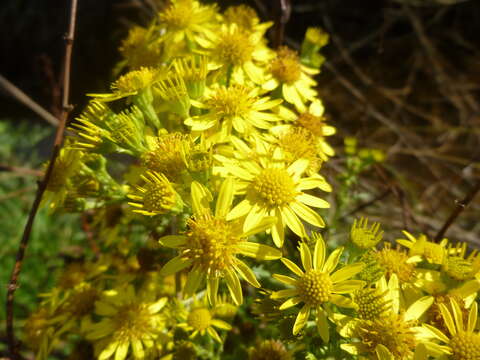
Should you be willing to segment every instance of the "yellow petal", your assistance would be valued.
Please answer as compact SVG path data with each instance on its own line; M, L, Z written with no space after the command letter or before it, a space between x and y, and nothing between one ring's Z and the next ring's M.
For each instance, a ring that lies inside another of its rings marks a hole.
M231 325L227 323L224 321L217 319L212 319L211 322L212 325L220 329L228 331L232 329Z
M470 309L468 317L468 321L467 330L471 332L473 332L476 326L478 314L478 305L476 301L474 301Z
M236 264L235 262L234 266L236 270L242 277L245 280L253 286L257 288L260 288L261 286L259 282L257 280L254 273L253 272L246 264L241 261L237 259Z
M375 349L376 354L379 360L395 360L393 356L390 352L384 345L380 344L378 344Z
M273 274L272 277L288 285L295 286L297 285L297 280L288 276L283 275L279 274Z
M305 242L301 242L299 245L299 250L302 263L303 266L306 272L313 269L311 252L308 246Z
M192 208L194 215L202 215L206 213L210 212L210 207L209 203L213 200L213 198L209 190L197 181L193 181L191 185Z
M317 327L319 334L325 344L329 342L329 327L327 319L323 310L320 306L318 309L317 307Z
M253 205L246 199L244 199L233 208L228 214L226 218L227 221L233 220L241 217L244 216L249 213L252 208Z
M291 209L290 207L286 206L285 206L280 210L281 212L282 218L286 225L296 234L300 237L302 238L306 237L306 235L304 227L296 215Z
M433 303L435 299L431 296L425 296L416 301L411 305L409 307L405 313L404 316L405 321L416 320L418 320L430 307Z
M319 175L314 176L301 179L300 179L299 183L296 188L298 189L296 190L307 190L311 189L318 188L326 192L331 192L332 188L323 177Z
M159 273L162 276L166 276L171 275L188 267L193 263L193 260L189 259L187 260L183 259L179 256L177 256L167 262L162 268Z
M162 298L150 305L149 304L148 310L150 314L154 314L158 312L165 306L168 301L168 298L164 297Z
M329 256L323 267L322 271L327 273L331 273L337 266L342 255L343 251L343 246L339 248L335 249Z
M293 328L293 335L296 335L303 329L307 322L310 314L310 309L311 309L310 305L304 305L297 315Z
M303 193L294 198L298 201L309 206L320 208L330 208L330 204L327 201L317 197L304 193Z
M272 299L280 299L288 297L293 297L297 295L298 295L298 291L295 289L284 289L286 290L281 290L273 292L271 296Z
M261 244L250 242L244 241L237 244L238 252L243 255L261 260L275 260L281 258L282 255L281 251L269 246Z
M251 229L256 227L261 220L265 217L267 213L267 209L265 207L258 205L260 204L255 203L248 214L243 225L243 231L247 232Z
M225 272L225 278L227 285L228 288L232 297L236 305L240 306L243 302L243 297L242 290L240 282L236 273L228 269Z
M129 342L123 342L125 343L120 343L115 353L115 355L114 360L124 360L127 356L129 346Z
M140 340L136 339L132 339L132 348L135 360L136 359L142 359L146 356L145 355L142 343Z
M217 277L212 276L208 278L207 283L207 296L208 300L211 305L215 305L216 304L217 296L219 285L219 278Z
M331 294L330 297L330 301L334 304L340 307L351 308L355 308L356 306L356 304L350 299L344 296L336 294Z
M445 323L449 331L452 336L456 335L457 331L456 330L456 325L447 307L443 304L439 304L440 311L444 320Z
M114 341L110 343L109 343L107 347L100 352L98 359L100 360L104 360L109 359L116 350L119 344L118 341Z
M265 231L272 228L276 224L278 219L276 217L270 216L266 216L253 227L251 228L247 231L242 234L242 237L249 237L249 236L264 232Z
M348 265L340 269L332 274L330 278L333 283L341 282L350 278L362 271L365 266L363 263L358 263L354 264Z
M222 342L220 337L216 330L211 327L208 327L207 329L207 333L216 341L220 343Z
M326 251L325 243L322 237L320 235L317 239L314 250L314 254L313 257L314 263L313 265L315 270L322 270L325 261Z
M185 297L189 297L193 295L202 283L205 277L205 271L199 268L193 268L188 274L186 283L184 287L183 292Z
M291 298L282 303L279 307L279 310L283 310L282 311L292 307L302 302L302 299L299 297L291 297Z
M230 210L231 205L234 197L235 181L234 179L229 177L230 178L225 179L222 184L220 190L216 204L215 212L215 216L221 218L226 217Z
M315 226L320 227L324 227L325 225L324 221L323 220L320 216L319 214L318 214L307 206L300 202L296 201L289 204L290 208L305 221Z
M284 221L283 220L279 209L276 209L275 212L277 220L276 224L272 227L271 231L272 239L275 245L280 248L283 246L285 235Z
M365 282L360 280L347 280L336 284L334 284L332 293L333 292L338 294L349 293L363 287L365 284Z
M186 236L174 235L166 235L168 236L164 236L158 240L161 245L172 248L177 248L185 244L186 240Z
M287 267L294 273L298 276L301 277L304 275L304 272L294 263L290 260L286 258L282 258L281 260L283 264Z

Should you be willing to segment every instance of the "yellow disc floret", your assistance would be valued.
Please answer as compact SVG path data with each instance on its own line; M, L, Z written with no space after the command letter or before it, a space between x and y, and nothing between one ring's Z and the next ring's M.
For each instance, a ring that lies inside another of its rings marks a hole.
M277 50L277 56L271 63L271 70L272 74L279 82L284 83L290 84L295 82L300 79L301 73L301 69L299 59L297 53L287 47L283 46Z
M480 359L480 336L478 333L474 333L465 331L460 331L452 337L449 344L452 350L453 354L452 358L456 360L476 360Z
M276 340L263 340L259 345L252 349L249 355L249 360L288 360L292 359L292 355L290 353L280 341Z
M147 188L146 192L143 197L143 201L144 209L147 211L159 213L165 213L169 211L175 204L175 193L172 188L170 184L165 182L163 183L158 182L150 184Z
M296 119L296 124L308 130L312 133L317 137L323 137L324 133L323 129L324 125L324 117L316 116L308 112L304 112Z
M318 306L328 301L329 301L332 288L332 282L329 275L325 273L318 270L308 270L298 281L297 289L300 297L306 304L313 306Z
M241 65L252 59L252 54L255 48L254 43L253 45L248 33L237 28L234 28L234 31L226 31L221 34L214 53L223 64Z
M362 319L371 320L378 319L385 316L388 311L390 306L390 301L386 300L384 294L381 294L377 289L373 288L366 288L355 291L353 299L358 308L357 309L358 316Z
M416 321L405 321L401 315L391 313L390 316L385 317L371 321L369 320L363 320L357 325L359 337L366 350L371 353L375 353L377 345L382 345L388 349L393 356L393 358L398 360L411 359L416 345L415 335L413 329Z
M392 249L386 244L385 248L380 251L376 253L377 259L381 266L385 268L388 276L391 276L391 274L396 274L401 282L410 282L414 279L415 269L415 264L408 262L409 256L405 253L401 251L396 249Z
M266 206L274 207L283 205L293 201L296 194L295 191L295 184L292 178L285 169L275 169L269 168L263 170L252 182L250 186L250 190L255 197L261 199Z
M208 308L196 308L191 311L188 316L187 320L187 324L195 330L200 331L206 330L211 324L212 316Z
M187 246L183 253L185 258L192 259L205 271L209 273L225 270L227 268L231 267L234 261L234 246L242 240L234 230L231 224L224 220L213 217L208 214L203 216L198 216L188 221L189 230L186 234L188 238L187 241Z
M235 85L228 88L224 87L219 88L206 102L207 107L221 118L232 118L238 116L245 116L251 109L256 100L256 97L250 95L250 89L247 87L239 85Z
M112 90L123 94L134 93L153 84L157 80L158 74L153 68L142 67L138 70L130 71L130 72L122 76L112 84Z

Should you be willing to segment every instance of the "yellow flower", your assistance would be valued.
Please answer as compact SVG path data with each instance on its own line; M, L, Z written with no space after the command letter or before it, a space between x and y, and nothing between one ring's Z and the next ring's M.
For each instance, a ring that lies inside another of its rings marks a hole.
M263 34L265 30L254 32L246 31L233 23L231 24L222 24L219 32L206 32L203 39L198 39L199 44L205 49L203 52L210 56L215 68L222 68L227 78L227 84L232 81L239 84L243 84L249 80L257 84L261 84L264 80L264 72L262 68L263 64L270 60L271 56L271 50L266 47L263 40Z
M420 335L421 328L417 326L419 318L427 311L434 301L433 297L429 296L422 297L413 303L405 310L401 309L401 302L399 282L396 275L392 275L388 283L383 277L377 284L377 292L382 295L377 299L377 309L373 311L367 311L367 315L375 315L357 319L342 315L335 316L339 326L338 332L343 336L352 339L349 343L340 345L343 350L355 355L370 355L369 358L383 360L409 360L424 353L424 348L417 346L421 343L426 343Z
M143 67L148 67L155 66L162 62L163 51L161 42L156 35L155 29L151 27L147 29L139 26L133 26L129 31L128 35L122 42L119 51L126 60L125 61L124 65L128 65L130 69L137 69Z
M201 97L205 91L206 79L208 71L207 66L207 59L203 56L199 57L189 56L190 57L178 58L173 61L173 66L177 74L182 77L185 83L189 96L193 99L197 99Z
M207 285L207 296L210 303L215 304L220 279L224 278L230 293L235 303L239 306L243 301L242 291L238 275L255 287L261 287L252 270L242 261L237 258L238 254L260 260L273 260L281 258L281 252L268 246L247 241L249 236L263 231L272 226L273 218L264 218L256 227L244 232L239 221L228 221L226 216L230 209L234 194L235 185L233 179L229 178L222 183L217 200L214 214L212 214L209 203L213 199L209 190L199 183L194 181L191 186L193 217L187 221L188 229L185 235L172 235L159 238L160 245L178 249L180 254L165 264L159 273L165 276L188 268L190 269L183 292L187 296L193 295L206 279Z
M392 249L389 243L386 243L383 249L375 253L378 262L386 271L387 277L390 278L394 273L402 283L411 283L415 282L415 278L416 264L422 260L419 256L410 256L404 252L398 249Z
M250 350L249 355L249 360L291 360L293 357L291 352L286 349L285 345L281 342L277 340L264 340Z
M303 329L307 322L312 308L316 310L317 326L320 335L326 343L329 339L328 323L323 306L329 303L342 307L354 307L353 301L342 295L350 293L364 286L364 281L348 280L361 271L364 265L360 263L348 265L335 271L343 252L343 248L335 249L326 260L326 247L324 241L319 238L315 245L313 257L309 248L304 242L300 242L299 249L304 272L295 263L285 258L280 259L284 265L290 269L298 278L277 274L273 274L274 278L293 287L290 289L277 291L272 294L273 299L290 298L279 306L280 310L287 309L300 303L304 304L297 316L293 329L293 335L297 334Z
M380 223L373 223L369 229L368 226L368 218L361 218L360 221L354 220L354 223L351 228L350 237L351 241L358 247L362 249L367 249L375 247L382 239L383 235L383 230L379 232L380 228Z
M216 14L216 6L208 5L201 5L199 1L191 0L169 0L169 6L159 13L159 17L160 27L166 29L166 35L167 40L176 43L184 41L188 43L197 43L201 35L205 33L208 29L212 27L212 23Z
M259 32L263 33L273 24L270 22L260 23L260 20L255 10L247 5L241 4L242 5L228 7L224 14L224 19L227 24L236 24L238 27L247 32Z
M329 204L325 200L305 193L304 190L319 188L324 191L331 191L330 185L319 175L301 178L309 163L306 159L299 159L286 168L280 163L262 157L257 161L244 160L237 163L225 163L224 165L230 173L240 179L238 182L240 193L246 195L245 199L235 206L228 215L227 219L244 218L244 231L255 228L262 219L272 216L277 218L276 224L271 227L272 238L277 247L282 247L284 240L284 228L286 224L295 234L301 237L306 237L304 226L298 217L317 227L324 227L324 222L318 213L309 207L328 208Z
M193 117L186 120L185 124L191 127L191 131L206 131L210 129L215 129L220 135L221 141L231 134L232 128L239 133L246 135L252 132L254 128L267 129L271 127L271 122L281 120L276 114L265 111L270 110L280 104L282 100L272 100L267 97L259 97L259 88L251 88L241 85L235 85L228 87L220 87L207 91L205 100L196 104L197 107L207 110L206 114Z
M284 99L289 103L294 105L299 111L303 111L306 107L306 102L316 100L317 92L314 88L317 84L310 76L320 73L319 71L305 66L301 64L297 53L287 47L280 47L277 51L277 57L270 62L270 79L263 84L263 88L270 91L280 87Z
M203 336L206 333L219 343L223 342L215 328L228 331L232 329L229 324L222 320L214 318L214 312L206 306L199 305L194 303L193 308L189 310L187 315L185 317L184 322L179 323L177 326L191 332L190 338L193 339L199 334Z
M455 299L450 298L450 309L444 304L439 304L440 311L448 331L446 334L437 328L427 324L423 324L423 335L427 338L435 340L441 343L428 346L433 355L450 355L449 358L456 360L475 360L480 358L480 333L476 331L476 327L478 314L478 305L475 301L470 308L466 322L464 321L460 307Z
M277 126L271 129L274 134L285 130L286 126L295 126L303 128L311 132L316 140L318 155L323 161L327 161L328 158L335 155L333 148L328 143L325 137L330 136L336 133L335 127L325 124L324 108L322 103L319 99L315 99L309 106L300 112L300 115L284 107L279 107L279 117L292 123L291 124Z
M88 324L86 331L86 338L98 343L98 360L108 359L114 356L115 360L126 360L130 348L132 349L131 356L135 359L144 359L145 351L153 346L156 339L163 330L163 318L159 313L167 302L167 298L155 299L151 293L145 292L135 293L133 286L129 285L123 289L106 291L101 299L95 303L95 313L101 317L100 322Z
M446 241L442 241L442 242L438 244L428 241L427 237L421 233L416 239L413 235L406 231L403 231L403 233L408 239L397 239L396 242L408 248L410 256L416 256L418 255L424 257L429 263L436 264L442 264L446 255Z
M127 197L135 201L127 203L135 208L134 212L149 216L153 216L167 213L171 211L180 211L182 206L182 201L167 178L163 174L152 171L147 171L145 175L141 175L141 179L146 183L142 186L136 186L133 192L127 195Z

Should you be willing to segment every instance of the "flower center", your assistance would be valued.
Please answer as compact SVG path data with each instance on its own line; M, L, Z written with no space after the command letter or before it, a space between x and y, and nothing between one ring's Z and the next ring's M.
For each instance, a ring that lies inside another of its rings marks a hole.
M250 60L251 60L252 54L254 47L247 33L239 30L231 32L228 31L221 34L216 48L214 53L222 63L239 66Z
M388 312L389 308L389 301L385 300L382 294L379 293L377 289L371 288L364 288L366 289L357 290L354 294L354 301L358 307L357 312L360 318L368 320L374 320L382 317Z
M219 88L213 96L207 100L207 104L212 110L215 113L222 118L229 118L246 115L251 108L256 99L255 97L249 95L250 90L246 87L239 85L238 85L227 88Z
M317 157L317 150L316 141L312 133L306 129L298 127L296 127L279 138L279 145L286 153L287 157L287 161L292 162L301 158L308 159L313 170L318 170L320 166L319 160Z
M150 334L154 329L154 325L151 321L152 315L148 310L147 306L143 304L128 304L119 308L115 317L112 317L116 328L115 335L118 339L122 339L124 341L130 339L140 339L146 334Z
M182 149L190 144L189 140L182 133L173 133L164 135L158 138L156 142L156 149L144 155L143 161L144 165L150 170L153 170L164 174L170 181L174 181L178 180L182 172L186 167L182 155Z
M143 201L144 209L150 212L158 213L160 214L168 212L175 204L175 194L173 189L170 184L166 183L159 182L155 182L148 186L146 191L143 197Z
M259 23L259 19L256 11L252 8L246 5L242 5L229 7L224 13L225 21L231 24L233 23L238 25L239 27L244 29L248 31L253 31L255 26Z
M471 263L463 258L458 256L451 256L447 258L442 267L442 270L446 272L449 276L457 280L462 281L466 280L472 277L473 273L473 267Z
M314 306L318 306L328 301L332 290L332 282L329 275L325 273L318 270L309 270L299 279L297 287L300 296L305 303Z
M160 21L166 24L167 28L172 31L180 31L185 29L189 27L192 22L191 1L183 1L172 5L163 11L160 15Z
M480 358L480 335L469 332L461 331L451 338L449 346L452 348L453 355L453 359L458 360L476 360Z
M416 344L415 335L411 328L416 324L413 321L407 322L403 320L403 317L396 314L392 315L371 321L369 320L363 320L358 325L358 329L359 337L364 345L370 353L375 353L376 346L380 344L386 347L392 354L394 359L410 359L413 354Z
M409 256L403 252L393 249L387 247L376 253L377 259L380 264L386 271L389 276L394 273L396 274L401 282L409 282L413 280L415 271L415 263L407 263Z
M285 169L264 169L253 181L250 188L256 198L259 198L267 207L275 207L284 205L294 200L295 194L295 183Z
M193 328L195 329L193 330L201 331L206 329L210 326L212 318L210 311L206 308L199 308L192 310L189 314L187 320L187 324Z
M140 68L139 70L135 70L128 73L122 76L112 84L112 90L122 93L128 93L135 92L144 88L151 85L154 81L156 77L155 71L149 68Z
M300 79L301 73L301 69L299 61L298 56L296 52L286 47L281 47L277 52L277 58L271 62L271 70L274 77L280 82L290 84L295 82Z
M188 238L186 247L182 254L187 258L194 260L195 264L203 268L208 274L223 270L231 265L233 261L235 245L241 240L230 224L224 220L213 217L210 215L204 215L188 221L189 230L186 234Z
M298 117L297 122L298 125L308 130L312 133L317 137L323 137L323 125L324 125L322 117L315 116L312 114L308 112L304 112Z

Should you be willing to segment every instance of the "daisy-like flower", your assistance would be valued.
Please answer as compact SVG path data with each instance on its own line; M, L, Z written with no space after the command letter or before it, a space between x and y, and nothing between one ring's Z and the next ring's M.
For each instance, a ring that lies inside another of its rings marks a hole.
M310 77L319 73L319 71L301 64L298 54L293 50L285 46L281 46L277 51L276 57L270 62L270 74L271 78L262 85L264 89L271 91L281 86L281 93L287 102L294 105L299 110L304 110L307 102L316 99L317 93L314 87L318 84Z
M429 308L435 300L430 296L425 296L412 303L406 310L401 309L400 292L398 278L394 274L387 283L384 277L377 284L377 294L369 305L361 301L357 302L360 319L353 318L338 314L334 315L340 335L353 339L350 343L342 344L341 348L353 355L364 355L371 359L388 360L398 359L407 360L424 355L425 349L419 345L429 346L431 342L425 342L420 334L422 329L417 326L420 318ZM358 300L354 294L354 299Z
M182 207L182 201L167 178L163 174L152 171L148 171L140 177L144 182L144 186L136 186L132 192L126 196L134 201L127 203L135 208L134 212L149 216L153 216L167 213L171 211L179 211Z
M355 219L353 224L351 228L350 237L351 241L358 247L362 249L369 249L374 247L382 240L384 231L380 231L380 223L373 223L369 229L368 224L368 218L362 218L358 221Z
M156 339L163 330L163 317L160 312L167 302L167 298L155 299L150 292L144 292L136 293L133 286L129 285L124 289L112 290L104 292L104 296L95 303L95 313L101 317L100 321L86 326L86 338L96 342L97 355L99 360L109 359L114 356L115 360L126 360L130 347L133 359L144 359L146 350L153 347Z
M264 33L268 28L272 26L272 23L270 22L261 23L259 18L255 10L247 5L241 4L242 5L228 7L224 14L224 19L226 23L231 24L236 24L240 28L246 31L251 32L260 32Z
M406 238L407 239L397 239L396 242L408 248L410 256L421 256L426 259L429 263L436 264L442 264L447 253L446 248L447 243L446 239L442 240L439 244L435 243L429 241L426 236L422 234L415 238L413 235L406 231L402 231Z
M227 331L231 330L231 326L224 321L216 318L213 310L204 305L196 304L194 303L193 307L187 313L183 322L178 323L178 327L182 328L191 333L190 338L193 339L199 334L203 336L206 333L219 343L223 342L215 328Z
M430 344L429 348L434 355L449 355L447 358L457 360L472 360L480 359L480 334L476 329L478 313L478 306L476 300L471 306L465 322L462 311L456 300L451 298L449 307L444 304L439 304L440 311L447 330L449 332L444 332L435 327L427 324L423 324L423 334L426 338L440 342L440 344Z
M295 263L285 258L280 259L284 265L294 273L298 278L277 274L273 274L274 278L292 287L291 289L277 291L272 294L272 299L279 299L290 298L280 305L279 310L287 309L300 303L304 304L298 314L293 327L293 335L298 334L305 326L309 318L312 309L316 309L317 327L320 335L325 342L329 341L328 323L324 306L331 303L341 307L354 307L353 301L341 294L350 293L364 286L364 282L359 280L349 280L361 271L364 265L360 263L353 264L345 266L335 271L343 252L343 248L336 249L326 259L326 245L322 239L318 237L314 250L313 257L309 248L304 242L300 242L299 249L304 272Z
M324 222L318 213L309 207L328 208L329 204L324 200L304 192L306 190L318 188L324 191L331 191L330 185L319 175L301 178L309 164L308 160L302 159L296 161L286 168L284 163L261 157L257 159L240 161L236 163L225 162L224 167L238 179L239 194L245 194L245 199L238 203L226 217L231 220L244 217L243 226L244 231L254 228L266 217L277 217L277 222L270 229L274 243L279 247L283 246L285 234L284 230L285 224L296 234L301 237L306 237L304 226L299 218L317 227L324 227Z
M275 134L283 133L287 130L289 126L294 126L306 129L315 137L317 146L318 155L323 161L327 161L329 157L335 155L333 148L328 143L325 137L333 135L336 133L335 127L325 124L324 107L322 103L319 99L316 99L306 108L300 111L300 115L284 107L279 107L279 116L283 119L291 122L290 124L277 126L271 129L271 132Z
M187 42L196 43L200 37L207 29L211 28L216 14L216 6L208 5L201 5L200 1L192 0L170 0L170 4L159 14L160 26L167 30L166 39L174 43L178 43L186 40Z
M191 190L193 217L187 221L188 229L184 235L172 235L163 237L159 239L160 244L179 250L179 255L167 262L160 271L160 275L169 275L188 268L189 272L184 289L184 295L189 296L193 295L206 279L207 295L210 304L215 304L220 279L225 279L230 293L235 303L239 306L243 301L243 296L239 276L255 287L261 287L252 270L236 256L241 255L261 260L273 260L281 258L281 252L268 246L247 241L249 236L262 232L271 227L275 219L270 217L262 219L256 226L248 231L243 231L241 222L227 220L225 216L229 213L234 194L235 184L233 178L228 178L222 183L217 199L214 214L210 209L211 194L204 186L197 182L192 182Z
M267 129L271 127L271 123L280 120L277 115L267 111L274 108L283 101L280 99L272 100L267 97L259 97L259 88L251 88L241 85L235 85L228 87L220 87L206 91L206 96L204 101L195 104L196 106L207 111L205 115L196 116L186 120L185 124L191 127L191 131L206 131L211 129L220 134L220 139L224 139L232 133L232 128L239 133L245 135L252 132L254 128Z
M263 37L266 27L260 31L255 32L247 31L241 28L235 23L230 24L223 24L218 32L205 32L205 38L199 40L199 44L204 48L203 52L211 58L214 68L221 68L227 76L227 81L243 84L248 81L252 81L256 84L261 84L264 80L264 72L262 66L272 58L272 51L264 44Z

